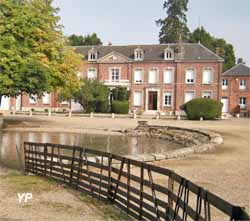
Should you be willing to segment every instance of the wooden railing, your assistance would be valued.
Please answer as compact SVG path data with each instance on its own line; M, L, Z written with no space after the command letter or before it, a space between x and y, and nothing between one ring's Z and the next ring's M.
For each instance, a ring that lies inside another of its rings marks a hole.
M129 215L138 220L175 220L179 221L196 220L202 221L219 220L248 220L242 208L235 206L170 170L112 154L85 148L46 143L28 143L24 143L25 165L26 172L44 176L50 177L58 181L63 182L78 190L89 194L96 198L109 201L123 210Z

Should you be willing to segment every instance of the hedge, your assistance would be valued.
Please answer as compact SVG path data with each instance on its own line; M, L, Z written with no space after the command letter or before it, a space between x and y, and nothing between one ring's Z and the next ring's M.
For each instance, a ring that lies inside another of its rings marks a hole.
M129 90L128 92L127 88L117 87L119 88L115 88L112 90L113 100L126 101L129 99Z
M128 114L129 108L129 102L127 101L115 101L115 99L112 103L112 113L121 114Z
M196 98L186 103L181 106L181 109L184 110L187 115L188 119L193 120L198 120L202 117L205 121L206 120L214 119L221 116L222 106L224 105L220 102L212 99L199 98Z

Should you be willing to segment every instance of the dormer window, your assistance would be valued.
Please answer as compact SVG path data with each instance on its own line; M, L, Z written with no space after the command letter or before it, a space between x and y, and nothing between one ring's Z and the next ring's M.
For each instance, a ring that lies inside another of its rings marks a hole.
M93 46L88 53L88 61L96 61L97 59L97 52Z
M164 54L164 59L167 60L173 60L174 58L174 53L172 49L168 47L168 48L165 49Z
M135 60L138 61L142 61L144 58L144 53L143 49L139 48L136 48L138 49L135 49L134 56L135 56Z

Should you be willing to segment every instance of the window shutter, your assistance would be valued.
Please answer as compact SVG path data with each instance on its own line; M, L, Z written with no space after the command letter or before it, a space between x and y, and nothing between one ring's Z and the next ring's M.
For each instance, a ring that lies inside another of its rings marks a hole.
M185 102L184 100L185 103L193 99L194 97L194 92L186 92L185 95Z
M171 69L167 69L169 70L165 70L164 73L164 83L168 84L173 82L173 70Z
M212 81L212 70L210 69L207 69L203 70L203 83L206 84L210 84Z
M141 106L141 92L134 92L134 106Z
M150 84L151 82L153 84L157 82L157 71L155 70L150 70L149 73L149 80L148 78Z
M142 82L142 71L140 70L135 70L134 75L134 81L135 83L139 83Z
M50 94L46 93L45 93L42 98L43 105L44 104L50 104L50 96L51 98Z

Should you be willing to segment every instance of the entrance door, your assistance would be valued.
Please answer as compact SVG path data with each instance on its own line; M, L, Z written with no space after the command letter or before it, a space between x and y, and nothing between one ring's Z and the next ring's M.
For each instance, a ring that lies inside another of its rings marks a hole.
M149 99L148 106L148 110L157 110L157 92L149 92Z
M225 97L221 99L222 104L223 102L222 113L228 113L228 109L229 103L228 98Z

